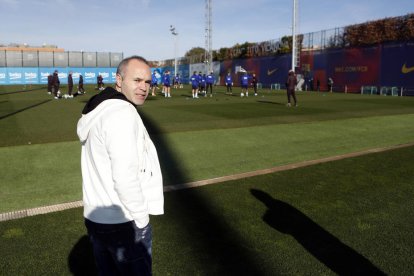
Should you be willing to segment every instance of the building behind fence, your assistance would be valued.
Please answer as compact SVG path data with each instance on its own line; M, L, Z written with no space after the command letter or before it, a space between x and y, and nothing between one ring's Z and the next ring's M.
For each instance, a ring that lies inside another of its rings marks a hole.
M66 51L56 47L30 47L26 45L11 45L13 46L0 47L0 84L6 85L11 84L46 84L48 75L58 70L60 79L62 84L66 83L69 72L73 72L73 76L75 83L81 74L86 84L96 83L96 79L100 74L103 78L105 83L115 83L116 68L123 58L123 53L101 52Z

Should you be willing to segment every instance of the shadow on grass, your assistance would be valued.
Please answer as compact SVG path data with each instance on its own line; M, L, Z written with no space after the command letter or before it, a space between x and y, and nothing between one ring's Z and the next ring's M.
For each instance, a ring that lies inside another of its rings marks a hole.
M97 275L97 271L94 260L92 245L87 235L83 235L73 247L68 257L68 265L71 273L76 276L87 275Z
M0 116L0 120L14 115L19 113L33 108L39 106L48 102L52 101L52 99L48 99L48 100L43 101L39 103L29 106L19 110L13 112L5 115Z
M20 93L26 92L37 91L44 90L47 88L45 87L41 87L39 88L25 89L21 90L6 92L0 92L0 96L3 95L15 94Z
M268 209L262 219L270 226L282 233L291 235L311 254L331 270L339 275L386 275L367 259L350 247L343 243L337 238L316 223L299 210L285 202L273 198L268 194L259 190L251 189L252 195L262 202Z
M259 103L270 104L281 105L285 105L282 103L275 102L271 101L260 100L256 101Z
M197 188L178 192L174 192L174 201L172 210L165 210L169 213L175 213L174 217L178 225L186 225L183 228L185 232L179 234L187 240L193 240L196 245L195 250L199 249L206 259L200 260L200 266L208 270L209 273L228 275L258 275L259 268L243 246L242 240L238 235L222 218L219 214L214 213L210 206L209 201ZM182 165L162 135L157 135L157 137L152 137L160 158L161 167L163 171L163 176L174 185L188 182L188 177L182 171ZM145 115L140 113L150 135L161 133L157 126ZM205 262L207 258L210 262ZM174 271L173 267L170 271Z

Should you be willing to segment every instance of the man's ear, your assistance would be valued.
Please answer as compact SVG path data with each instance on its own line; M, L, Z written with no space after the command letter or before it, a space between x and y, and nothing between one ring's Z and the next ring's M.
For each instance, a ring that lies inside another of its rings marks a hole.
M121 88L122 78L123 77L119 74L116 74L116 87Z

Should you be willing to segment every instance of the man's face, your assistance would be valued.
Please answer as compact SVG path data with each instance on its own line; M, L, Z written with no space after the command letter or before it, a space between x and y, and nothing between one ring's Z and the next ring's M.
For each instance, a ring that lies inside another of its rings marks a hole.
M128 65L125 67L124 76L122 77L118 74L116 77L117 85L120 89L120 92L125 95L127 99L136 105L142 105L145 101L148 95L149 88L151 80L151 72L149 66L143 62L138 60L133 59L129 61Z

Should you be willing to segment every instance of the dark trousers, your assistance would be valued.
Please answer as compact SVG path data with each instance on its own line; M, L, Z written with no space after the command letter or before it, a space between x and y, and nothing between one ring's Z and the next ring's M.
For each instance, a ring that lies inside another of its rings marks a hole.
M208 92L208 90L210 90L210 94L212 94L212 84L211 83L207 83L207 87L206 91Z
M226 86L227 90L227 92L232 92L232 85L231 84L227 84Z
M292 102L291 101L291 97L293 98L295 106L297 103L297 98L296 100L295 90L293 89L287 89L287 93L288 103Z
M152 229L150 224L140 230L133 221L119 224L102 224L93 222L85 218L85 225L92 243L95 260L99 271L99 275L152 275Z

